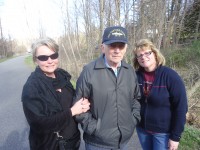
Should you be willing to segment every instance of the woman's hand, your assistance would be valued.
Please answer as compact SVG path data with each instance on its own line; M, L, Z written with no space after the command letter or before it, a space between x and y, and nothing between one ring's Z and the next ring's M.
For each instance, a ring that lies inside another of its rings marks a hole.
M88 100L89 99L83 98L82 98L74 104L71 108L72 116L81 114L82 113L87 112L90 108L90 104Z
M170 139L169 138L169 143L168 144L169 150L177 150L178 148L179 142L173 141Z

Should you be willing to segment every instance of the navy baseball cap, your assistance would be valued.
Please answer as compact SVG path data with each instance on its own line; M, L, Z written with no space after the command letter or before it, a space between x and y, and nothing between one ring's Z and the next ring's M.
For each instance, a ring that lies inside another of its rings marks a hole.
M124 28L120 26L113 26L111 27L107 27L104 31L102 42L103 43L107 45L118 42L127 43L128 43L127 34L127 30Z

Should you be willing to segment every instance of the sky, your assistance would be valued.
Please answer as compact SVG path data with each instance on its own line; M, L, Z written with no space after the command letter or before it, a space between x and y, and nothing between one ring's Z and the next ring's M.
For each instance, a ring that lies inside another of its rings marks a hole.
M13 39L23 39L35 37L39 37L39 34L40 28L43 28L47 36L52 37L62 34L62 27L63 27L62 23L60 7L59 6L56 2L56 0L0 0L0 15L3 32L4 37L8 37L8 35Z

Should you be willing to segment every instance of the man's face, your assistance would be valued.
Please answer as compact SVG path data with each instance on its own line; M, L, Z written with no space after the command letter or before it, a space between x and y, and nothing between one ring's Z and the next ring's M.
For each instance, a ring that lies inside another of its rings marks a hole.
M127 48L127 44L119 42L115 43L113 43L108 45L102 44L102 51L105 55L107 61L110 66L116 68L123 58Z

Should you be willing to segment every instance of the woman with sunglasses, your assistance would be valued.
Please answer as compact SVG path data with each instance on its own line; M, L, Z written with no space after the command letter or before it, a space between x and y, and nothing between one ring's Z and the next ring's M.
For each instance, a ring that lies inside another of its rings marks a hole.
M59 47L53 39L47 38L37 40L37 41L32 44L33 61L37 64L35 71L30 75L25 84L23 88L22 95L22 99L24 112L28 122L30 126L29 137L30 150L59 150L59 142L58 138L63 140L65 144L65 149L70 150L78 150L80 143L80 133L78 129L78 125L74 120L73 116L83 113L88 112L90 104L87 99L81 99L72 105L73 98L75 91L70 81L71 77L68 72L58 67L59 60L58 59L58 55Z
M137 71L138 80L142 96L140 101L141 105L141 121L137 128L138 137L142 146L143 150L177 150L181 136L181 134L183 131L186 120L187 104L187 100L185 87L183 82L179 75L173 70L165 66L165 58L161 53L150 40L146 39L142 39L137 42L134 50L133 51L134 55L133 64Z

